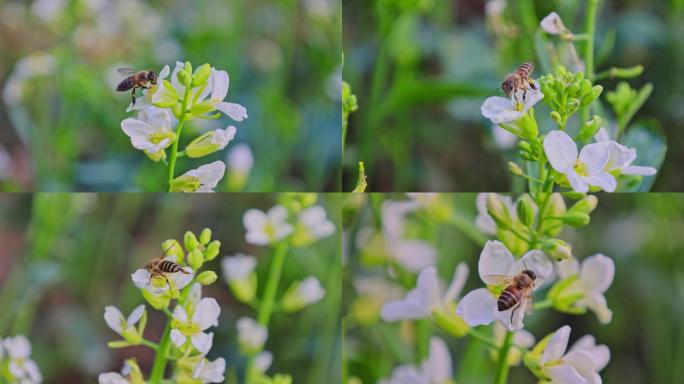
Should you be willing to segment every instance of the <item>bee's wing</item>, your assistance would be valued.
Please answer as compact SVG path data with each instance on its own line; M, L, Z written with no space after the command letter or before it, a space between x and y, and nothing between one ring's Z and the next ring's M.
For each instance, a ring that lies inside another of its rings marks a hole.
M504 275L486 275L482 277L484 282L488 285L508 285L513 282L513 278L512 276Z
M118 68L117 71L121 75L126 77L131 76L137 73L138 71L135 70L130 68Z
M532 291L531 289L527 291L526 291L522 298L521 299L521 305L525 304L524 305L526 315L531 315L534 311L534 307L533 300Z

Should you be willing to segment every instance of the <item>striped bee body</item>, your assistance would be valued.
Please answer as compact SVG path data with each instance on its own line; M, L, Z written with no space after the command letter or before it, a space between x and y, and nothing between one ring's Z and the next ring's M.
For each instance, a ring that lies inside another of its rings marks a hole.
M167 259L159 258L155 258L144 267L150 272L150 284L152 279L156 277L165 279L165 280L170 287L171 285L166 275L166 274L171 273L175 273L192 274L184 270L182 266L171 260Z
M136 98L135 95L135 91L137 88L148 89L157 84L158 77L155 71L136 71L129 68L120 68L117 70L121 75L126 76L118 85L116 89L119 92L131 90L131 97L132 105L135 105Z
M523 302L527 300L531 301L531 294L535 285L536 275L532 270L525 269L518 274L512 277L510 284L506 286L500 295L497 300L497 308L499 312L502 312L514 308L511 314L511 322L513 322L514 315Z
M161 260L157 266L158 270L162 272L169 273L184 272L181 266L174 262L170 260Z
M534 65L528 62L521 65L513 72L506 76L506 77L501 85L501 87L507 97L511 97L518 91L523 91L523 102L525 101L528 89L537 90L537 88L530 78L530 76L534 69Z

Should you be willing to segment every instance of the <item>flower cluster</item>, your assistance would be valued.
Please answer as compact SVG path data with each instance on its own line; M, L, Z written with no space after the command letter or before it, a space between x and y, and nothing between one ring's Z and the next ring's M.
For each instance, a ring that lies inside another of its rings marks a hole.
M612 118L596 115L590 116L590 111L597 112L602 110L595 106L603 91L603 87L593 82L602 78L603 74L593 74L593 68L585 69L574 48L573 41L594 37L574 35L565 25L558 14L552 12L540 22L541 31L560 39L559 44L568 44L571 60L552 60L557 63L553 71L511 92L510 99L497 96L486 98L481 107L481 113L495 125L508 131L519 139L518 147L520 158L527 162L525 171L515 162L509 163L509 169L516 176L526 178L531 192L552 192L556 186L577 192L629 190L642 184L643 177L655 175L658 170L651 166L638 166L636 149L627 146L619 141L631 118L649 95L652 88L649 84L638 93L623 82L615 92L608 92L606 99L613 107L615 113ZM557 126L550 129L539 129L533 106L542 101L550 110L551 121ZM640 67L635 70L614 70L605 76L618 77L634 77L642 72Z
M42 376L36 362L30 358L31 352L31 344L25 336L21 335L17 335L13 337L0 338L0 382L7 383L38 384L42 382Z
M205 358L213 343L213 333L208 329L218 325L220 307L214 298L202 297L202 286L211 284L217 280L217 274L210 270L199 272L205 263L216 258L220 250L220 242L212 239L212 232L207 227L198 236L189 231L185 234L182 245L178 240L170 239L162 243L163 257L152 261L144 268L136 270L131 276L133 284L140 289L141 295L151 307L166 314L169 322L158 344L147 340L144 335L148 314L144 304L138 305L127 317L115 306L105 306L104 318L107 324L122 339L108 342L110 349L141 345L154 349L156 355L149 382L158 384L162 380L168 361L173 361L173 371L174 383L219 383L224 381L225 361L222 357L212 361ZM142 384L147 382L134 359L128 359L120 373L114 372L104 373L99 376L99 383L129 383Z
M168 65L161 70L155 81L150 81L149 88L143 91L144 97L135 101L128 107L127 111L138 111L136 118L128 118L122 121L121 127L125 134L129 136L133 147L142 151L152 160L156 162L163 161L168 163L168 190L172 192L209 192L213 190L224 175L226 164L221 161L216 161L189 171L179 176L175 176L175 164L178 157L201 158L225 148L235 136L236 128L230 125L223 129L210 130L193 139L180 153L178 148L183 128L192 119L218 119L224 114L238 122L247 118L247 110L241 105L224 101L228 93L229 83L228 73L205 64L193 70L191 62L177 62L172 73Z
M243 215L243 222L246 232L245 239L248 244L273 247L274 252L267 278L263 280L258 278L256 269L258 265L257 257L241 253L224 257L221 261L224 279L236 299L258 310L255 318L241 317L236 324L237 336L240 352L248 358L244 382L249 384L258 383L291 383L291 376L279 374L269 377L266 373L273 361L273 355L265 349L269 334L268 326L272 315L275 311L290 313L296 312L323 299L325 290L316 276L309 276L290 283L289 287L278 297L277 293L281 272L290 249L308 246L319 240L335 233L336 227L327 217L324 208L315 204L317 198L315 194L282 195L281 203L264 212L257 209L250 209ZM263 295L257 298L258 286L260 281L264 281Z
M571 245L558 237L564 228L587 226L591 220L590 215L598 203L596 196L574 194L575 202L570 205L560 193L523 194L516 199L491 193L478 195L476 206L478 214L473 225L494 239L484 240L477 267L481 285L463 293L468 279L468 265L463 262L456 263L450 284L445 284L440 277L440 261L436 254L427 266L414 270L385 258L384 265L389 266L389 276L408 289L403 293L397 293L385 298L379 309L379 319L385 322L399 322L412 324L419 329L430 323L453 338L474 337L489 346L490 356L497 365L495 375L500 379L510 367L523 363L542 383L578 383L601 382L599 373L608 363L610 352L606 346L597 344L592 336L585 336L566 352L570 327L566 326L535 343L535 337L526 327L526 316L539 316L546 308L577 316L593 311L601 325L610 323L612 316L605 295L614 278L615 265L609 257L599 254L579 260L575 257ZM430 353L419 355L418 364L400 364L381 383L419 382L424 383L448 383L453 381L452 364L446 344L432 335L427 343ZM411 200L385 201L384 206L397 210L382 216L382 225L385 231L403 233L414 218L424 217L436 203L433 196L411 196ZM395 288L382 288L375 282L370 289L362 288L370 282L356 285L359 292L368 291L372 295L379 291L393 292ZM352 313L357 320L370 319L356 303L352 303ZM454 224L454 214L429 217L451 218L441 222ZM418 331L418 338L431 335L424 331ZM362 295L358 300L369 303ZM409 218L408 213L417 214Z

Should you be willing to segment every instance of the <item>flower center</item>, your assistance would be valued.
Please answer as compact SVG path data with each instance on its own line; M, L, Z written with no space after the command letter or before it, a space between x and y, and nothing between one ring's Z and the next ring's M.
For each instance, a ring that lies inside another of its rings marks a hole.
M167 139L168 139L168 133L156 132L151 135L150 134L149 140L154 144L159 144L162 140Z
M272 242L276 240L276 229L274 225L269 222L265 224L264 228L264 232Z
M524 106L524 104L517 101L515 103L515 110L519 112L523 110Z
M578 159L575 163L574 168L577 173L582 176L588 176L588 174L587 165Z

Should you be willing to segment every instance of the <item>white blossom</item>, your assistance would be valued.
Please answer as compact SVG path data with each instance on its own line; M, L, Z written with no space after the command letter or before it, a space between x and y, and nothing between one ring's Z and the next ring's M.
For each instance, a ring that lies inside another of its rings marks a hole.
M241 346L246 349L252 351L261 349L268 338L268 330L264 327L256 322L253 318L243 317L237 320L238 341Z
M119 309L114 306L106 306L105 309L104 318L110 329L114 330L117 334L121 335L125 332L137 332L135 325L142 317L145 311L145 306L141 304L132 311L128 318L125 318Z
M573 190L577 192L587 192L590 186L597 186L608 192L613 192L617 186L617 180L604 169L608 164L610 153L610 144L606 142L593 143L585 146L579 152L576 143L566 132L556 130L548 133L544 139L543 146L547 157L554 170L566 176Z
M173 316L172 329L170 335L173 344L180 348L184 345L189 337L192 344L197 350L203 354L207 353L211 347L213 340L213 333L204 333L209 327L218 326L218 318L220 314L220 308L217 302L214 298L203 298L197 303L191 319L183 306L177 305L173 312Z
M583 260L581 264L574 258L566 259L558 263L558 274L563 279L575 276L578 278L563 290L563 295L573 295L579 293L583 295L583 298L576 302L575 306L581 308L587 308L591 310L595 313L602 324L610 323L612 316L612 311L608 308L606 299L604 294L610 286L614 278L615 266L612 259L602 254L597 254Z
M488 119L494 124L502 124L515 122L519 119L531 108L537 103L542 100L544 96L537 81L532 81L536 89L528 89L525 91L517 91L512 94L510 98L495 96L490 97L485 100L481 107L481 114Z
M133 282L137 288L146 290L155 295L160 295L165 293L171 288L175 290L180 290L192 281L194 272L188 267L183 268L187 273L178 272L165 274L166 279L160 278L153 278L147 269L137 269L131 276ZM169 283L173 286L169 288Z
M536 278L534 282L534 291L543 284L551 275L553 271L553 266L547 257L542 251L536 250L529 251L517 261L500 241L488 241L481 254L478 264L478 271L481 279L486 285L497 286L502 285L501 276L507 276L512 277L526 269L534 272ZM499 311L497 305L497 298L488 288L479 288L470 292L463 297L457 308L457 313L471 326L485 325L497 320L510 330L523 329L523 320L529 300L521 300L520 304L503 311Z
M610 359L610 350L604 345L596 345L594 337L590 335L582 337L566 352L571 328L565 325L554 333L545 348L540 363L542 372L549 377L552 383L559 384L601 384L602 380L598 372L605 368Z
M247 176L251 171L254 165L254 159L250 146L244 143L240 143L233 146L227 153L227 163L228 169L232 172L238 172Z
M395 368L390 378L380 380L378 384L443 384L448 382L452 379L453 371L451 357L447 346L442 340L437 337L432 337L430 341L430 349L428 358L418 367L411 365L402 365Z
M226 363L224 358L219 358L210 362L207 358L202 358L196 367L193 373L193 378L198 379L203 383L223 383L225 379L224 375Z
M155 161L165 158L163 151L175 142L175 134L171 128L171 113L166 109L150 107L140 111L137 118L127 118L121 122L121 127L125 134L129 136L133 147L143 151Z
M570 32L564 24L562 20L556 12L552 12L546 16L542 19L540 23L540 27L546 32L553 35L561 35L566 34Z
M242 281L248 279L254 270L257 264L257 259L253 256L240 253L233 256L227 256L223 258L221 263L224 276L225 276L228 282L233 281Z
M284 206L280 205L276 205L266 212L256 209L250 209L243 215L243 223L247 231L246 236L246 241L251 244L260 245L266 245L277 242L291 234L293 230L293 226L287 222L288 212Z
M42 376L37 364L30 358L31 352L31 344L25 336L21 335L5 338L2 342L8 361L8 369L10 374L19 382L23 384L37 384L42 382Z
M596 141L600 143L609 143L609 157L604 169L606 172L630 175L637 175L648 176L656 174L657 170L654 167L630 165L635 161L637 157L636 149L627 147L611 139L606 129L602 127L595 136Z
M294 237L297 245L304 246L331 235L334 234L336 229L334 224L326 217L326 213L323 207L319 206L312 206L301 211L298 216L299 229Z

